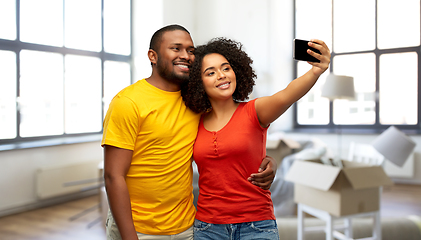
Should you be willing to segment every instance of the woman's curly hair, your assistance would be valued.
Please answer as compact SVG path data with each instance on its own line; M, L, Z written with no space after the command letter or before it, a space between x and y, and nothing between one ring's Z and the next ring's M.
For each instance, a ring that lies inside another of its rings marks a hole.
M210 40L207 44L199 46L195 49L195 59L190 70L189 81L181 86L181 95L187 107L197 113L203 113L211 109L211 105L204 88L201 76L201 71L203 59L206 55L213 53L219 53L227 59L236 75L236 89L232 96L235 101L245 101L254 88L256 75L251 65L252 65L253 61L242 48L243 48L242 44L233 40L221 37Z

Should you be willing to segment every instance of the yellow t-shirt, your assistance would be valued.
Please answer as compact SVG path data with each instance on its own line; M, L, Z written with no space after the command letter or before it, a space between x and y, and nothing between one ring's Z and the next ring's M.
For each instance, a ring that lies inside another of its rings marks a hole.
M153 86L143 79L127 87L121 91L113 98L105 118L102 145L110 145L121 148L133 150L132 162L126 178L127 187L130 195L133 219L136 231L146 234L159 235L170 235L179 233L186 230L193 225L196 210L193 204L192 183L192 170L191 159L193 147L197 132L200 115L196 114L186 107L180 92L166 92Z

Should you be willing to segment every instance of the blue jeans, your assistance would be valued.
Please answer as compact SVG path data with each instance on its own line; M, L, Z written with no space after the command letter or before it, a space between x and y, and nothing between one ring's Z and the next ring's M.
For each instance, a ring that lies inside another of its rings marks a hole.
M276 220L269 220L250 222L241 223L233 224L212 224L201 221L196 219L194 223L194 239L201 240L203 239L216 240L279 240L279 235Z

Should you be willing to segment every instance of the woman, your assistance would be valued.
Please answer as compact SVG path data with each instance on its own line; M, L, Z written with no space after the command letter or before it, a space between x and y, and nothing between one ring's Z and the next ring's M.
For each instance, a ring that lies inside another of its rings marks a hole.
M295 102L308 92L323 72L328 68L330 61L330 51L324 42L319 40L312 40L308 45L321 51L321 55L308 50L309 54L319 59L320 63L309 62L313 67L307 73L291 82L285 89L271 96L255 99L248 102L244 102L252 91L256 76L251 66L253 62L243 50L240 43L224 38L217 38L204 45L198 47L195 51L195 59L190 72L190 82L182 88L182 95L187 106L197 113L203 113L194 147L193 157L198 167L199 175L199 193L196 218L194 225L194 239L229 239L234 236L238 239L279 239L271 198L270 191L261 189L247 181L247 177L259 166L260 160L265 156L266 136L268 126L288 109Z

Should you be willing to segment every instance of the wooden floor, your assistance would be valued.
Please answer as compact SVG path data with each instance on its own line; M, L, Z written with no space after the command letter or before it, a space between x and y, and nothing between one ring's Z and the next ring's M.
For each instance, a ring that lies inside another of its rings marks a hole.
M105 228L101 222L99 206L99 196L93 196L58 205L0 218L0 240L105 240Z
M100 240L105 240L105 229L100 219L99 200L99 196L92 196L86 198L54 206L0 218L0 239L3 240ZM382 209L381 213L383 217L406 217L410 215L416 215L421 216L421 185L394 185L396 186L384 188L382 196Z
M405 217L411 215L421 216L421 185L408 185L396 184L391 187L384 187L383 189L381 207L381 215L385 217Z

